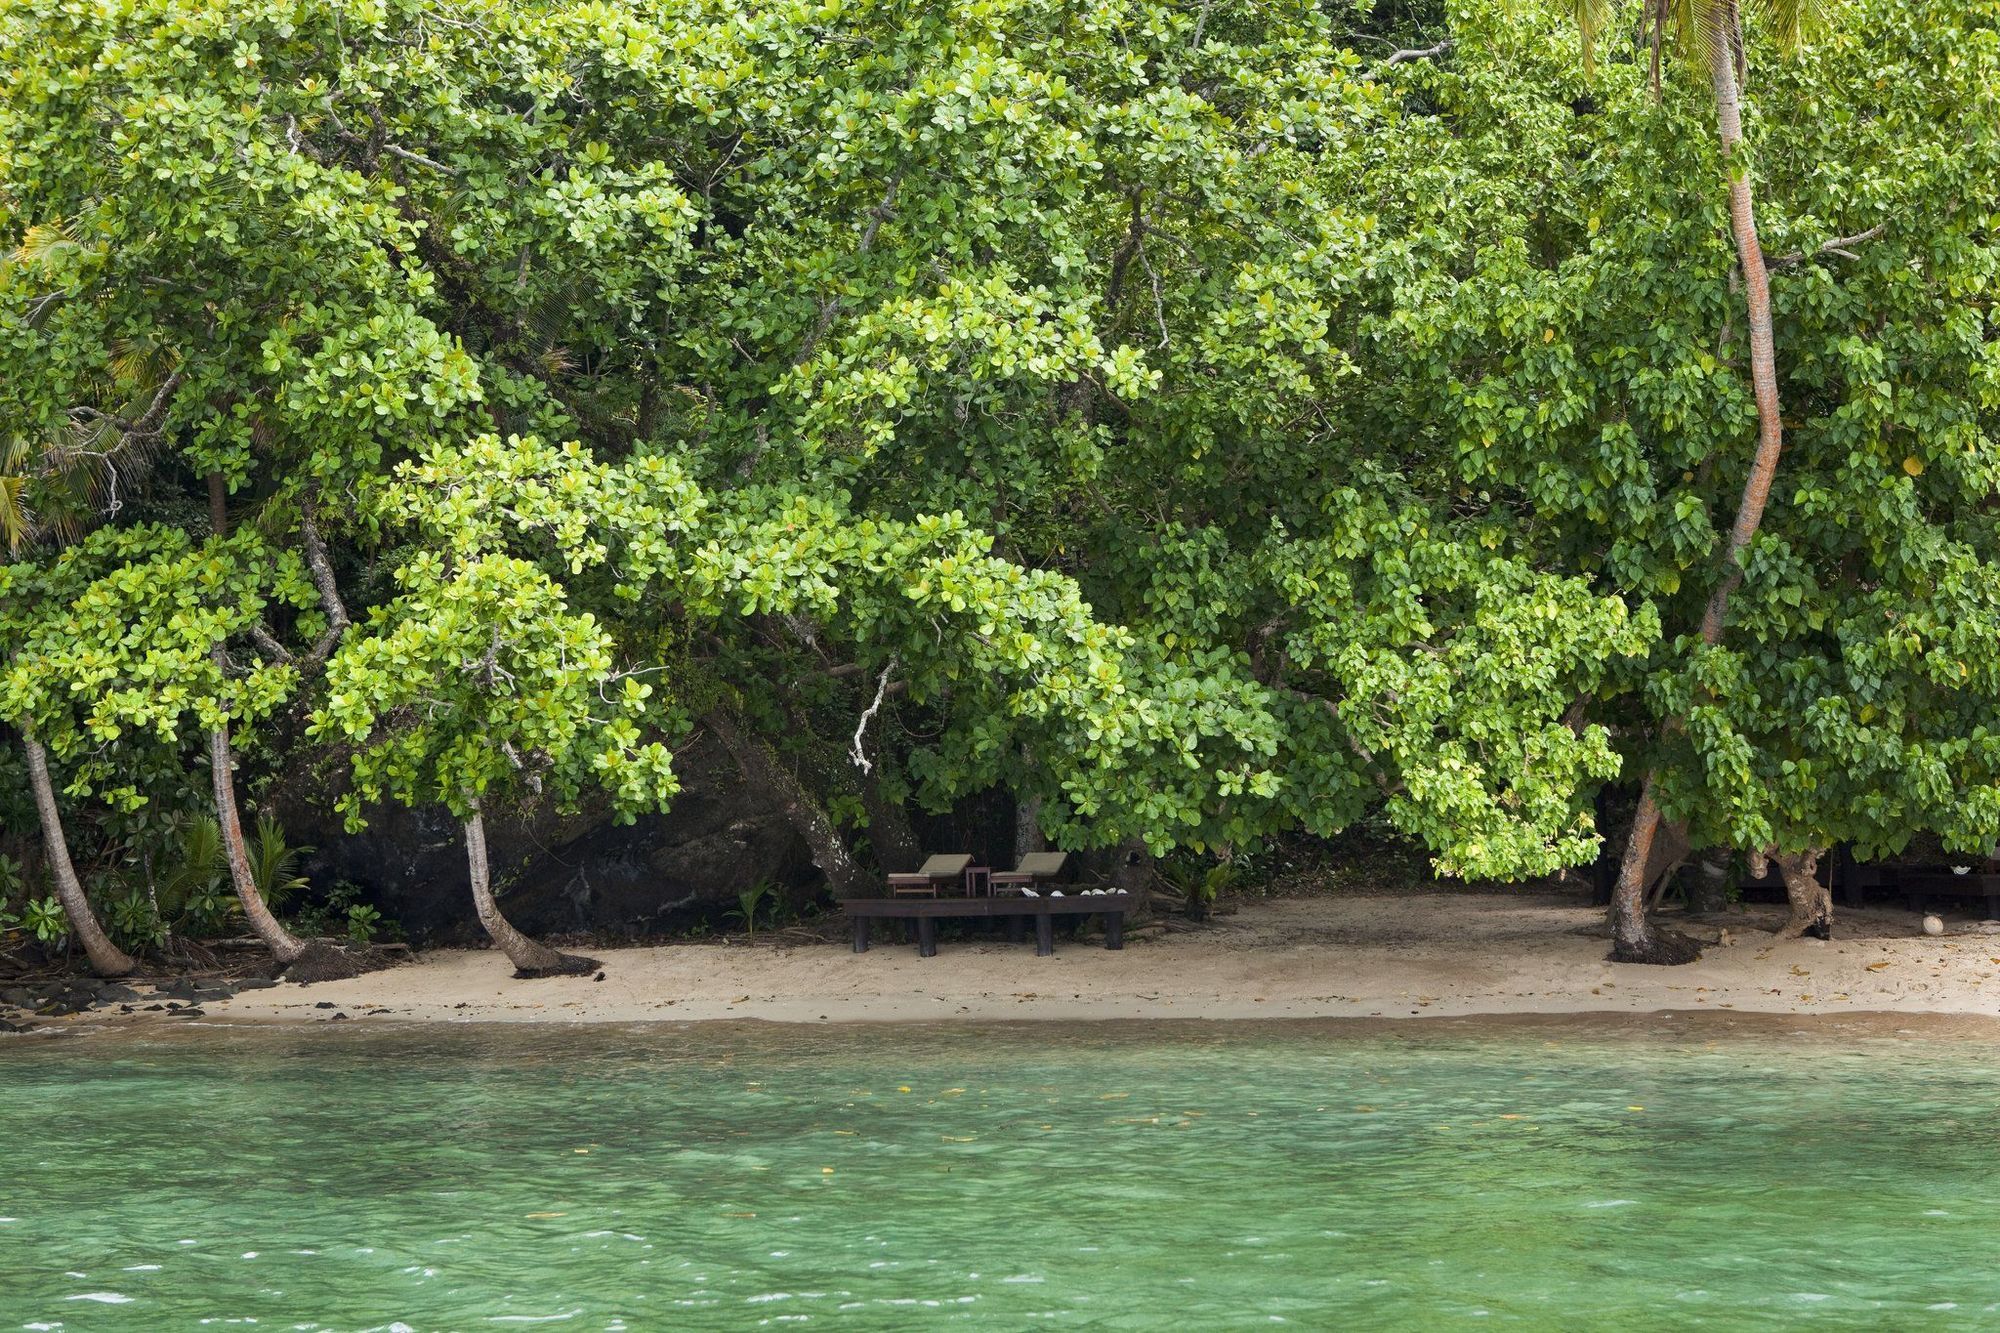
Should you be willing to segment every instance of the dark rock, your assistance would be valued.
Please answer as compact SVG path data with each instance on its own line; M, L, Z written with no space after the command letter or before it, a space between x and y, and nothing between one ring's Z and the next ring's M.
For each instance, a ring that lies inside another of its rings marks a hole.
M606 978L606 973L603 971L599 971L593 976L593 981L598 982L603 982Z
M241 979L234 982L235 989L239 992L243 991L273 988L280 984L277 980L269 978L260 978L255 977Z
M33 1030L33 1026L29 1024L11 1022L5 1019L0 1019L0 1032L9 1033L25 1033Z
M330 1010L338 1007L334 1002L326 1001L315 1002L314 1008L322 1010Z
M176 978L157 988L157 994L163 998L182 1000L194 1000L199 984L191 978L181 977Z
M516 925L532 935L596 932L640 934L677 928L735 900L737 892L760 878L800 888L820 879L804 845L783 815L752 792L720 749L703 740L675 759L683 790L668 813L618 827L607 809L590 808L566 817L546 807L521 813L489 812L486 821L490 855L505 910ZM470 900L461 827L438 807L371 806L367 831L349 835L333 807L335 794L304 778L281 785L294 795L279 814L292 841L318 848L302 868L317 886L345 880L362 887L371 902L419 941L439 943L480 939Z
M204 1016L204 1011L198 1007L188 1007L178 1011L174 1016L184 1018L196 1018Z
M345 1021L349 1019L349 1015L344 1012L336 1012L329 1021Z
M143 1011L155 1012L164 1010L167 1007L159 1003L156 1003L143 1006Z

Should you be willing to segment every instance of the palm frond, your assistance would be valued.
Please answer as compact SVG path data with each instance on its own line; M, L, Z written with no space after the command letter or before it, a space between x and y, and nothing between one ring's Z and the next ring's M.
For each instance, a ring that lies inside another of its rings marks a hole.
M1829 18L1829 0L1751 0L1770 26L1777 43L1786 52L1795 52L1810 36L1824 28Z
M24 232L20 243L8 258L10 264L31 269L41 269L60 254L81 249L81 244L66 221L56 221L31 225Z
M253 878L267 903L275 912L299 891L309 886L309 882L297 872L302 857L314 850L309 847L292 847L287 843L282 824L267 812L257 818L255 837L249 848Z
M191 819L183 829L180 844L175 850L175 859L160 879L157 894L162 910L176 915L190 899L219 886L227 871L219 822L213 816L199 815Z
M1583 75L1587 82L1595 76L1595 48L1600 35L1610 19L1611 0L1572 0L1572 12L1579 39Z
M25 495L27 478L17 475L0 474L0 539L4 539L9 556L17 556L34 538L36 530L33 514L28 506Z

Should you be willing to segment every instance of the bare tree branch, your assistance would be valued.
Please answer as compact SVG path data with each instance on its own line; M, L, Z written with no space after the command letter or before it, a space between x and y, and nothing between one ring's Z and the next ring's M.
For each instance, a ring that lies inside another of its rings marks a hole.
M315 670L325 663L352 622L339 590L325 543L316 522L313 497L306 497L301 500L301 536L310 576L318 593L328 621L327 627L309 653L305 663L308 670Z
M289 664L295 660L293 655L261 622L251 626L248 633L252 641L267 658L278 664Z
M1455 40L1446 39L1431 47L1420 49L1404 49L1393 52L1384 62L1385 67L1392 66L1415 60L1437 58L1450 52L1455 47Z
M1772 268L1794 266L1828 254L1856 260L1858 255L1852 252L1854 247L1876 239L1885 233L1888 225L1886 221L1863 232L1830 240L1809 255L1803 252L1797 252L1771 260L1767 266Z
M850 757L864 775L872 771L873 765L862 746L867 727L882 706L888 690L891 676L898 664L898 660L893 654L880 675L876 692L873 701L861 715L851 742Z
M457 177L461 174L459 170L427 156L404 148L396 144L385 142L382 146L383 151L397 157L426 167L452 177Z

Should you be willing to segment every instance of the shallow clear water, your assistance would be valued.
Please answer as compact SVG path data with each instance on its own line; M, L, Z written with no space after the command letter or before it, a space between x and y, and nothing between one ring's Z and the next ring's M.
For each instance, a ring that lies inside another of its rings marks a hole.
M1427 1329L1504 1324L1542 1329L1684 1326L1992 1327L2000 1318L2000 1067L1992 1040L1654 1019L1602 1025L1149 1025L825 1028L219 1028L0 1043L0 1327L161 1330L237 1321L304 1329L733 1328L790 1322L881 1328L947 1320L976 1327Z

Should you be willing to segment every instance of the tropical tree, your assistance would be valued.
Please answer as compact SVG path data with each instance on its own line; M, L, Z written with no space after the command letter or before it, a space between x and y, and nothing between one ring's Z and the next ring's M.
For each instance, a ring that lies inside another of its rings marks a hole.
M91 549L62 551L43 562L0 566L0 717L14 726L21 737L31 792L54 885L75 939L81 944L94 971L103 976L124 976L136 969L137 961L111 941L97 917L75 868L49 761L47 736L66 754L78 754L84 743L70 696L49 667L49 655L64 650L71 638L66 612L75 597L88 587L113 543L130 550L130 538L120 535ZM88 791L88 774L78 776L78 785Z
M1716 138L1726 182L1730 225L1745 304L1750 373L1757 408L1758 438L1720 561L1720 571L1701 616L1696 638L1710 648L1722 640L1731 596L1741 584L1744 563L1762 523L1784 445L1769 275L1756 221L1752 167L1743 147L1741 92L1746 63L1741 0L1644 0L1644 20L1652 53L1653 81L1659 87L1660 49L1671 26L1705 70L1714 100ZM1611 912L1614 961L1670 964L1692 961L1700 952L1690 940L1655 928L1647 917L1647 893L1657 873L1652 852L1662 819L1652 774L1646 774L1615 888ZM1587 71L1597 38L1615 10L1611 0L1574 0ZM1812 0L1764 0L1763 6L1786 44L1796 45Z
M255 534L195 542L181 529L150 525L95 533L66 563L86 572L42 603L43 628L17 655L5 679L13 711L45 729L58 722L61 748L81 757L73 791L100 790L114 805L135 809L149 798L132 780L129 751L117 748L130 732L176 749L190 723L207 750L214 806L229 874L247 922L282 966L314 979L353 972L355 966L335 949L294 936L270 911L254 876L236 794L235 739L275 713L296 687L297 671L288 652L282 661L236 660L229 648L257 637L276 644L262 620L273 601L310 614L318 603L302 561L287 553L273 554Z
M612 641L591 615L571 611L561 589L532 564L495 553L451 563L427 553L398 572L399 597L371 613L364 631L345 642L329 664L327 703L313 716L313 733L351 746L352 788L339 799L351 829L363 827L367 805L386 796L407 804L442 803L464 827L472 898L479 921L524 978L576 973L597 969L596 960L558 952L526 936L508 921L495 899L484 817L495 801L535 793L573 804L587 787L604 790L621 819L664 806L678 788L667 746L644 736L662 721L662 703L642 671L616 668Z

